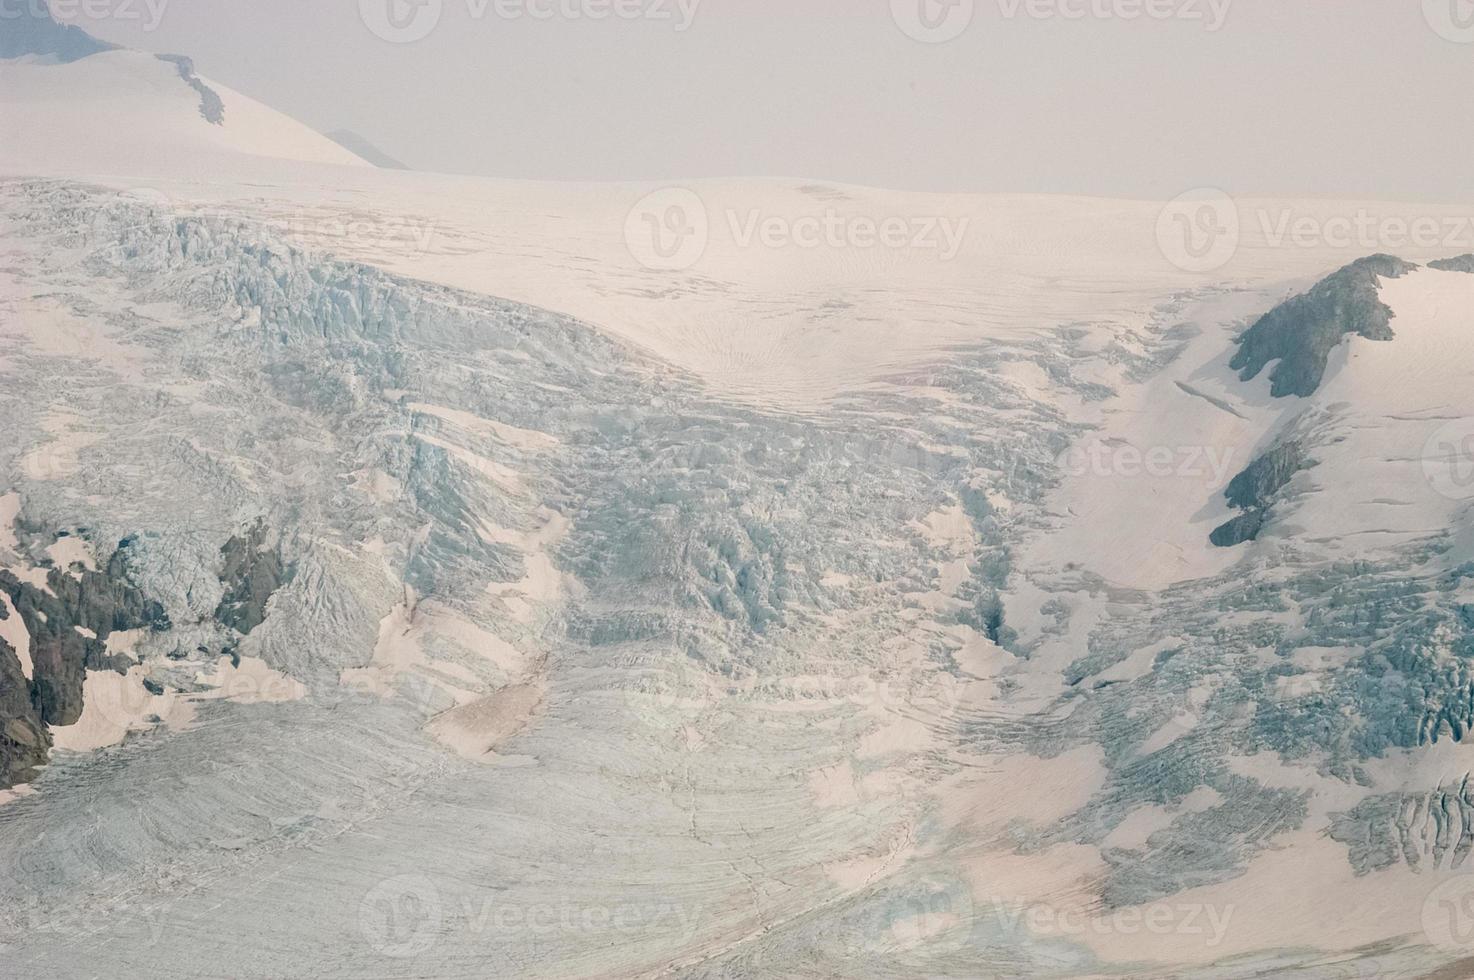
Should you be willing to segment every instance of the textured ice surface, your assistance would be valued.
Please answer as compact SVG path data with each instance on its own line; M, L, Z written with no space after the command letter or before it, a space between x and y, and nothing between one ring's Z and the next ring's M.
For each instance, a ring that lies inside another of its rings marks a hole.
M181 215L66 182L9 181L0 195L1 458L25 522L137 543L132 582L166 608L173 630L131 638L152 698L191 698L187 720L144 727L113 749L56 755L33 789L0 805L0 935L6 967L21 975L288 976L1079 976L1087 974L1341 977L1348 949L1396 977L1451 959L1417 938L1425 898L1459 860L1468 716L1466 554L1451 510L1352 555L1288 525L1228 556L1206 539L1229 480L1288 429L1316 437L1344 421L1342 399L1288 409L1229 370L1233 332L1274 304L1268 293L1176 297L1137 333L1068 325L966 346L803 413L737 400L572 318L294 249L253 221ZM1098 435L1138 440L1163 422L1243 453L1238 465L1160 478L1154 499L1122 472L1072 471L1066 451ZM1157 585L1121 581L1112 571L1180 511L1185 575ZM1299 487L1275 519L1317 527L1363 486ZM1418 272L1390 306L1415 327L1414 298L1474 281L1460 273ZM1359 377L1332 355L1325 391ZM1082 492L1106 508L1080 535ZM1363 410L1407 415L1407 405L1362 401ZM1147 391L1158 415L1121 410ZM220 665L223 640L248 669ZM1089 541L1114 529L1121 548Z

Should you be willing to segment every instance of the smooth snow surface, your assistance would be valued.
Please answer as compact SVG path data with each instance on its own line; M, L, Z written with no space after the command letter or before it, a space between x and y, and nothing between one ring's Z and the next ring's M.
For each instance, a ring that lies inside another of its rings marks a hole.
M70 64L52 65L20 60L0 62L0 126L7 134L0 146L0 168L8 173L53 174L84 165L100 176L148 173L158 160L169 160L178 173L208 178L217 162L242 155L268 157L280 160L368 168L368 164L336 143L280 113L208 79L202 79L225 103L224 125L211 125L200 114L200 95L181 78L177 66L141 52L122 50L97 54Z

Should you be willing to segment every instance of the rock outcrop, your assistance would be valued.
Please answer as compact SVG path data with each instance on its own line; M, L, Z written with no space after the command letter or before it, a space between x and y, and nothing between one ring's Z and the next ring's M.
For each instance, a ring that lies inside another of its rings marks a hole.
M1267 521L1274 498L1297 473L1314 465L1300 442L1291 440L1280 444L1257 459L1231 481L1225 492L1229 505L1244 512L1215 529L1209 537L1217 547L1231 547L1255 539Z
M1416 269L1416 265L1389 255L1379 254L1360 259L1324 279L1306 293L1291 298L1262 317L1239 338L1239 349L1229 365L1246 381L1254 379L1270 362L1279 361L1270 375L1273 396L1309 396L1319 387L1327 367L1330 353L1349 333L1380 342L1392 340L1391 311L1377 296L1380 278L1398 278Z
M160 54L157 58L175 66L179 73L181 79L200 95L200 114L205 121L213 125L224 125L225 106L219 94L204 83L197 74L192 59L183 55Z
M1474 273L1474 253L1470 253L1459 256L1433 261L1428 264L1430 268L1437 270L1470 273Z
M223 624L243 634L249 634L265 620L267 604L274 593L290 579L291 573L282 560L279 550L269 542L269 531L264 523L258 522L247 531L230 539L221 550L223 562L220 577L225 593L216 611L216 618Z
M0 639L0 789L33 779L36 767L45 764L51 743L50 736L31 699L31 686L24 674L17 653L4 639ZM6 610L0 607L0 618L5 618Z
M113 632L143 628L168 629L170 624L161 605L147 599L128 581L124 542L102 572L83 569L73 572L53 568L48 572L45 590L22 580L10 571L0 571L0 585L29 631L33 675L29 685L30 699L44 725L71 726L80 718L83 705L83 681L87 669L112 669L118 666L107 652L107 639Z
M0 789L33 778L35 766L44 764L51 743L48 728L75 724L82 716L84 680L88 670L127 670L130 658L108 654L108 638L114 632L147 628L160 632L171 627L162 605L145 597L131 582L127 566L128 541L123 541L103 570L50 568L44 588L21 579L10 570L0 570L0 593L5 593L29 635L30 678L26 678L18 652L0 640ZM0 605L0 617L8 612Z

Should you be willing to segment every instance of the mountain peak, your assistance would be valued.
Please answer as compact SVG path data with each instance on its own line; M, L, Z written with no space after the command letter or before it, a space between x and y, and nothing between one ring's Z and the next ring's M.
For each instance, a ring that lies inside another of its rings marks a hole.
M65 25L55 21L46 0L33 0L21 9L0 22L0 59L10 59L28 56L54 59L61 63L73 62L101 52L116 50L119 46L97 39L76 25Z
M412 169L403 163L385 153L363 136L350 130L339 129L323 133L326 137L364 160L381 169L405 170Z

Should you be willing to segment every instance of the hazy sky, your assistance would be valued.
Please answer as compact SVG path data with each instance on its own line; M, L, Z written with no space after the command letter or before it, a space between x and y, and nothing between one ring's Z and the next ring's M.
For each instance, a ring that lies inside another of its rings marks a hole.
M1055 192L1164 198L1206 184L1233 192L1469 199L1474 160L1474 12L1465 0L778 0L152 0L165 5L157 25L115 17L85 22L94 33L131 46L193 55L201 72L324 130L351 128L416 169L549 179L646 179L746 175L813 177L900 188ZM402 44L382 39L397 23L424 38Z

